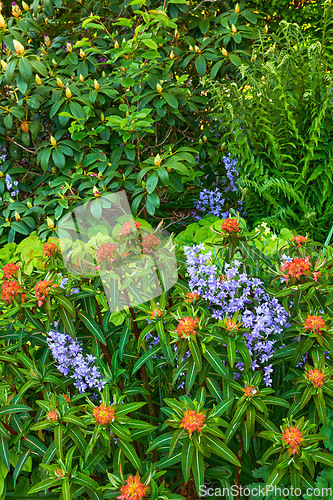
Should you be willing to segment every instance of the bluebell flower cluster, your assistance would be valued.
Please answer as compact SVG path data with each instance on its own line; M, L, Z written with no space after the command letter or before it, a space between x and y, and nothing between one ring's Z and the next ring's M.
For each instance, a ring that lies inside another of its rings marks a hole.
M18 180L13 180L9 174L7 174L5 178L5 182L7 190L9 191L11 197L14 197L18 195L20 191L18 190L20 189L14 189L16 188L18 184ZM6 153L6 148L2 148L1 151L0 158L0 162L4 162L5 161L7 156ZM0 166L0 172L1 170L1 164Z
M51 330L48 335L47 341L51 352L57 363L56 368L64 375L74 379L74 386L78 389L80 393L84 393L89 389L97 388L101 392L106 382L102 380L102 376L98 368L94 363L96 358L90 354L83 355L82 343L76 341L68 335L60 333L55 325L55 330Z
M236 185L236 177L238 174L237 159L232 159L230 154L223 157L223 160L226 172L226 178L216 180L221 187L217 187L214 189L203 189L199 195L199 199L195 201L194 206L195 209L204 215L209 214L214 215L220 218L228 218L229 212L225 206L230 200L224 195L227 193L232 192L236 193L238 189ZM194 216L197 220L201 220L202 216L195 213ZM243 203L239 199L238 204L239 209L241 209Z
M238 320L246 330L243 335L252 360L251 366L253 370L260 367L264 368L264 381L267 386L271 385L272 366L269 362L275 350L274 345L285 327L289 326L287 322L288 314L277 298L271 296L265 291L263 282L258 278L249 277L240 269L242 262L235 259L232 264L225 263L224 268L224 273L222 277L217 267L212 261L212 252L203 252L204 244L191 247L184 247L188 267L189 281L190 288L208 302L211 308L211 316L217 320L232 316L237 312L239 313ZM236 368L242 371L244 363L237 363Z
M66 289L67 284L70 278L64 277L63 278L61 273L58 274L62 277L61 279L60 288L65 289ZM80 289L78 288L72 288L71 290L71 294L75 294L80 293Z

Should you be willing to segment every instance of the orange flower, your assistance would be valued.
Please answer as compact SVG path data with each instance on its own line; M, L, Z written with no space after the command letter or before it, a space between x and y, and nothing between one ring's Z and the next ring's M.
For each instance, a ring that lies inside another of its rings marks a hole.
M55 255L59 250L58 246L54 243L48 242L50 243L46 243L43 248L43 252L44 256L49 257Z
M119 236L121 237L129 235L132 232L133 228L131 222L126 222L122 227L119 232ZM135 221L134 224L135 228L138 229L141 227L141 223L140 223L137 221Z
M117 246L111 242L107 242L107 243L102 244L98 250L96 250L96 254L98 263L111 259L114 254L117 250Z
M64 469L58 468L55 470L55 472L58 476L59 477L64 477L65 474L63 470Z
M4 281L2 288L1 297L7 305L13 301L13 298L19 294L21 287L18 281Z
M234 329L234 331L238 331L241 325L241 323L238 324L238 323L230 318L228 318L228 319L224 321L225 327L228 331L230 331Z
M18 268L19 270L19 265L12 262L9 262L11 263L5 265L2 269L5 279L7 280L9 279L17 276Z
M121 495L116 498L122 500L141 500L146 494L146 490L149 488L145 484L141 482L140 477L137 472L135 476L129 476L121 488Z
M57 410L52 410L51 412L47 412L47 416L50 421L57 421L58 419L58 415L56 411Z
M163 313L159 308L155 308L150 314L150 317L153 319L157 319L155 318L159 317L163 315Z
M325 331L327 328L325 321L321 316L309 315L308 313L308 316L306 320L303 325L304 325L304 331L308 330L315 334L322 335L323 331Z
M177 333L182 339L187 338L191 335L196 335L198 332L194 330L198 325L199 321L198 317L193 318L191 317L183 317L179 322L177 327L175 331L177 332Z
M303 243L305 243L307 239L305 236L297 235L291 239L291 242L293 242L299 247L301 247Z
M93 415L96 421L102 425L105 425L114 421L115 415L115 411L110 405L107 407L103 404L101 404L101 405L93 410Z
M46 296L49 294L51 285L54 288L58 286L57 284L52 285L52 282L48 280L42 280L38 281L34 288L35 289L35 293L38 301L38 306L41 306L46 299Z
M298 453L299 447L301 443L304 439L303 436L303 432L296 427L294 426L289 427L291 428L286 428L284 432L282 433L282 437L281 439L290 446L292 450L292 454Z
M148 236L143 237L142 241L143 253L148 254L152 253L154 249L155 249L159 246L161 242L160 242L159 238L152 234L146 235Z
M199 299L200 297L200 295L198 293L194 292L190 292L186 294L185 302L190 303L191 303Z
M182 427L189 432L189 436L191 437L193 432L197 430L200 434L203 427L205 418L206 418L205 414L203 413L196 412L195 410L187 410L189 411L184 412L184 416L179 426L180 427Z
M70 399L68 395L66 394L62 394L64 398L67 403L70 403Z
M230 218L225 219L222 224L222 230L227 233L229 234L233 233L237 233L240 231L239 224L235 218L234 218L228 217Z
M309 261L309 255L305 258L295 258L289 262L284 261L284 264L280 267L280 271L285 274L281 275L286 279L287 284L290 277L297 279L295 280L300 280L300 276L306 274L309 270L312 265Z
M243 390L245 396L250 398L256 395L258 391L254 386L250 385L251 386L246 386Z
M306 373L306 378L313 383L313 387L317 388L322 386L324 385L325 375L322 371L315 368L311 369Z

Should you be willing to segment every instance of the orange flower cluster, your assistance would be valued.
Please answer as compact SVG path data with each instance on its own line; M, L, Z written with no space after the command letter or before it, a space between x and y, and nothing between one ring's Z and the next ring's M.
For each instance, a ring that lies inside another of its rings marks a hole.
M254 386L250 385L251 386L246 386L243 390L245 396L250 398L256 395L258 391Z
M125 482L125 483L121 488L121 495L116 498L122 500L140 500L146 495L146 491L149 487L142 483L140 477L137 472L135 476L129 476Z
M200 295L198 293L194 292L190 292L186 294L185 302L190 303L190 304L195 301L199 299L200 297Z
M310 315L308 313L308 316L306 320L303 325L305 331L309 330L313 333L320 335L327 329L326 323L322 316Z
M230 318L228 318L228 319L224 321L225 329L226 327L227 331L230 331L234 329L234 331L238 331L241 325L241 323L238 324L238 323Z
M290 446L292 450L292 454L298 453L299 447L301 443L304 439L303 434L303 432L296 427L294 426L289 427L291 428L286 428L284 432L282 433L282 437L281 439Z
M142 243L143 253L145 254L149 254L153 252L153 250L160 246L160 242L161 243L159 238L152 234L149 234L142 238Z
M5 265L2 269L4 276L5 279L8 280L11 278L16 277L19 269L19 265L12 262L9 262L11 263Z
M58 476L59 477L63 477L65 476L65 472L62 470L64 469L58 468L55 471L55 472Z
M155 308L150 314L151 319L157 319L155 318L159 317L163 315L163 313L159 308Z
M126 222L122 227L119 232L119 236L121 237L129 235L132 231L132 226L131 222ZM141 227L141 223L140 223L137 221L135 221L134 224L135 228L138 229Z
M46 243L43 248L43 253L45 257L49 257L53 256L58 252L60 251L57 245L54 243L48 242L50 243Z
M291 239L291 243L292 242L299 247L301 247L307 240L308 239L304 236L298 235Z
M96 250L97 263L101 263L100 262L112 259L113 256L117 250L117 246L111 242L107 242L107 243L102 244L98 250Z
M309 255L305 258L295 258L289 262L284 261L284 264L280 267L280 271L285 274L281 275L286 279L287 285L289 278L295 278L296 280L300 280L300 277L305 274L310 270L311 264L309 261Z
M313 387L317 388L322 386L324 385L325 375L322 371L315 368L311 369L306 373L306 378L313 383Z
M13 301L14 297L20 294L21 287L18 281L4 281L3 285L2 286L1 296L2 300L4 300L5 304L9 304ZM24 301L25 296L22 294L21 300Z
M41 306L46 299L46 296L49 294L51 286L53 288L58 287L57 283L52 285L52 282L48 280L41 280L36 283L35 288L34 286L36 296L38 301L38 306Z
M184 411L184 416L179 426L180 427L182 427L189 432L189 436L191 437L193 432L198 431L200 434L204 425L204 421L206 417L204 413L197 412L194 410L189 410L185 412Z
M57 421L58 419L58 415L56 411L57 410L52 410L51 412L47 412L47 416L50 421Z
M191 335L196 335L198 332L194 329L198 326L199 320L198 316L194 318L190 317L183 317L179 322L175 331L177 332L177 333L182 339L187 338Z
M110 405L107 407L103 404L101 404L101 405L93 410L93 415L96 421L102 425L105 425L114 421L115 415L115 411Z
M222 230L227 233L229 234L233 233L237 233L240 231L239 224L235 218L234 218L228 217L230 218L225 219L222 224Z

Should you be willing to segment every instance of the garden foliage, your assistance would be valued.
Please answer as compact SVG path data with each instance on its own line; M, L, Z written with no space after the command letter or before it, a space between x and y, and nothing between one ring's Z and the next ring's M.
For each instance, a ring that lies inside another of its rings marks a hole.
M264 219L268 224L277 228L287 224L302 231L309 231L316 240L323 240L333 223L332 199L332 83L330 74L332 53L329 39L331 31L331 17L330 2L324 2L324 20L320 26L321 40L315 39L308 41L298 25L282 21L277 34L266 33L264 28L253 44L251 64L238 66L238 81L211 82L211 89L216 100L217 131L221 133L221 140L226 142L232 158L238 158L239 179L248 219L254 223Z
M43 245L35 234L18 245L10 242L1 250L2 272L2 345L0 357L2 370L0 422L1 442L0 452L4 490L19 495L50 490L62 498L132 498L134 488L139 498L195 498L204 482L218 486L272 484L305 488L315 484L333 464L332 449L328 424L333 406L332 360L329 354L332 345L332 250L285 229L277 237L265 223L250 233L242 219L207 217L200 220L177 237L180 272L178 284L154 301L111 314L99 278L66 274L59 249L61 242L53 238ZM96 251L101 265L110 265L121 250L120 244L113 252L111 261L102 243ZM198 236L199 244L186 244L191 230ZM131 233L119 225L120 238L130 241ZM143 236L146 229L136 224Z

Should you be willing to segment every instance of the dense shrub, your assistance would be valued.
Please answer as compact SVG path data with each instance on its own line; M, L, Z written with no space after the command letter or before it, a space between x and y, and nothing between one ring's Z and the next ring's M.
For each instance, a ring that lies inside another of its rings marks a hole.
M0 231L13 242L16 233L26 236L38 224L42 238L57 225L58 218L82 200L97 197L103 192L124 189L131 200L133 213L143 214L147 217L168 218L174 223L187 216L193 206L189 194L199 189L201 172L197 167L197 162L212 171L211 164L217 165L224 153L207 120L208 107L200 77L206 74L219 78L248 57L247 49L255 35L256 16L247 7L231 6L221 10L211 2L194 2L189 4L184 0L170 0L162 7L157 1L145 2L65 3L59 2L44 2L42 6L35 2L24 10L14 5L10 18L2 20L1 35L4 43L0 79L3 90L1 99L0 138L7 149L3 173L18 176L20 194L16 204L4 197L2 205L3 217ZM72 20L67 24L68 8L73 11Z

